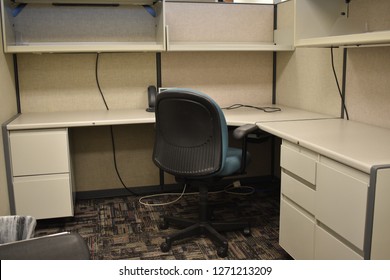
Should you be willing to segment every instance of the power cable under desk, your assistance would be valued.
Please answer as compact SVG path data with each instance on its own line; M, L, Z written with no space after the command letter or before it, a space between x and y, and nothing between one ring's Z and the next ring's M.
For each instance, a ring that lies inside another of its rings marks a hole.
M278 112L281 111L281 108L277 107L269 106L256 106L243 104L235 103L237 104L229 105L231 106L221 108L221 109L226 110L232 110L244 107L247 108L251 108L263 111L263 112L268 113Z

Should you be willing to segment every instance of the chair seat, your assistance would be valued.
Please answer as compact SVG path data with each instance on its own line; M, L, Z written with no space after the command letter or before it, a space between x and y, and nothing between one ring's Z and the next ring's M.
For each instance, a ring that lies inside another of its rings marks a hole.
M227 153L225 163L223 169L219 172L218 172L217 176L221 176L221 177L233 175L239 171L241 167L242 151L242 149L229 147L227 150ZM250 160L250 156L248 152L247 154L247 164L248 164Z

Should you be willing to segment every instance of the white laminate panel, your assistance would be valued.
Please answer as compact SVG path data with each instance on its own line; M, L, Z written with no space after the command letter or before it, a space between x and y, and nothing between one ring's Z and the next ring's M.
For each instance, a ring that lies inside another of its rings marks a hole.
M347 167L340 164L340 168L336 168L336 163L331 167L320 162L317 166L316 206L316 219L317 219L363 251L366 214L368 186L368 179L364 182L354 176L354 170L347 172Z
M354 251L345 244L319 226L316 226L315 235L315 254L314 258L318 260L362 260L363 258L362 256Z
M317 155L314 153L307 150L296 145L287 145L288 142L284 141L281 147L281 167L300 177L315 186L316 178L316 159Z
M54 175L34 176L18 177L14 178L14 190L16 213L18 215L31 215L38 219L53 218L71 216L73 216L73 208L72 189L69 174L56 174Z
M290 176L282 170L281 181L281 188L282 194L286 196L293 201L306 210L314 215L315 213L315 190Z
M73 111L57 112L40 112L22 113L17 118L7 125L8 130L34 129L45 128L72 127L107 125L136 124L147 123L155 123L155 114L148 112L144 109L114 109L112 110ZM309 112L279 105L266 104L262 106L280 108L280 112L267 113L257 109L251 108L242 108L231 110L223 110L226 120L229 125L237 126L250 123L279 121L300 120L326 118L330 118L330 116L326 115Z
M280 122L286 121L307 120L324 119L335 118L329 115L311 112L290 107L278 104L264 104L257 107L267 108L268 112L265 112L260 109L252 108L242 108L230 110L224 109L223 111L228 122L236 121L240 124L249 123L257 123ZM280 111L272 111L271 107L272 108L280 109Z
M339 119L324 119L318 120L287 122L257 123L259 128L284 139L287 139L311 150L368 174L371 170L372 165L390 164L390 151L389 147L390 139L390 130L356 122Z
M87 111L59 112L28 113L22 114L9 124L7 126L8 131L9 130L34 129L41 128L74 127L108 125L132 124L145 123L155 123L155 113L146 112L144 109L122 109L120 110L109 110Z
M62 173L69 172L69 149L67 128L62 129L36 130L14 131L10 131L10 139L11 157L13 172L13 176L34 175L58 173Z
M309 260L314 258L314 235L315 225L314 218L306 215L299 209L282 197L281 202L280 227L279 238L280 245L295 259Z

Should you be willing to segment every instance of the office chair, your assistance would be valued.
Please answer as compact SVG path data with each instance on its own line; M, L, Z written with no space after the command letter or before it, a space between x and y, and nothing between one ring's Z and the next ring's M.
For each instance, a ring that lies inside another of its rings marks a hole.
M169 89L157 95L155 112L156 118L156 135L153 156L154 164L165 172L174 176L177 182L199 187L199 220L193 220L176 217L164 217L160 226L161 230L168 228L170 224L178 226L181 230L166 237L160 247L163 252L169 251L173 242L177 240L193 236L202 235L209 237L217 248L217 254L221 257L226 257L228 252L228 241L218 231L244 230L244 234L250 234L249 223L242 219L237 222L217 222L209 219L208 202L208 191L216 182L224 177L244 173L249 157L246 148L246 136L258 129L256 125L246 125L236 128L233 134L235 138L242 140L243 145L242 149L228 147L228 131L226 121L223 113L219 106L209 97L205 94L188 89Z

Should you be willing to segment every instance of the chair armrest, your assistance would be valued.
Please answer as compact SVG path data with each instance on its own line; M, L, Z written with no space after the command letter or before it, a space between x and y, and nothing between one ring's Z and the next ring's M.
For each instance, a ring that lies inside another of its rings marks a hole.
M82 260L82 259L86 260L90 259L90 255L88 247L86 243L78 233L70 233L66 232L64 233L50 235L13 242L0 245L0 259L3 260Z
M247 161L247 135L255 131L259 130L259 128L254 124L247 124L236 128L233 132L233 136L234 138L242 141L242 150L241 163L240 174L244 174L246 169Z
M240 140L247 136L249 134L259 129L257 125L253 124L247 124L236 128L233 132L233 134L234 138Z

